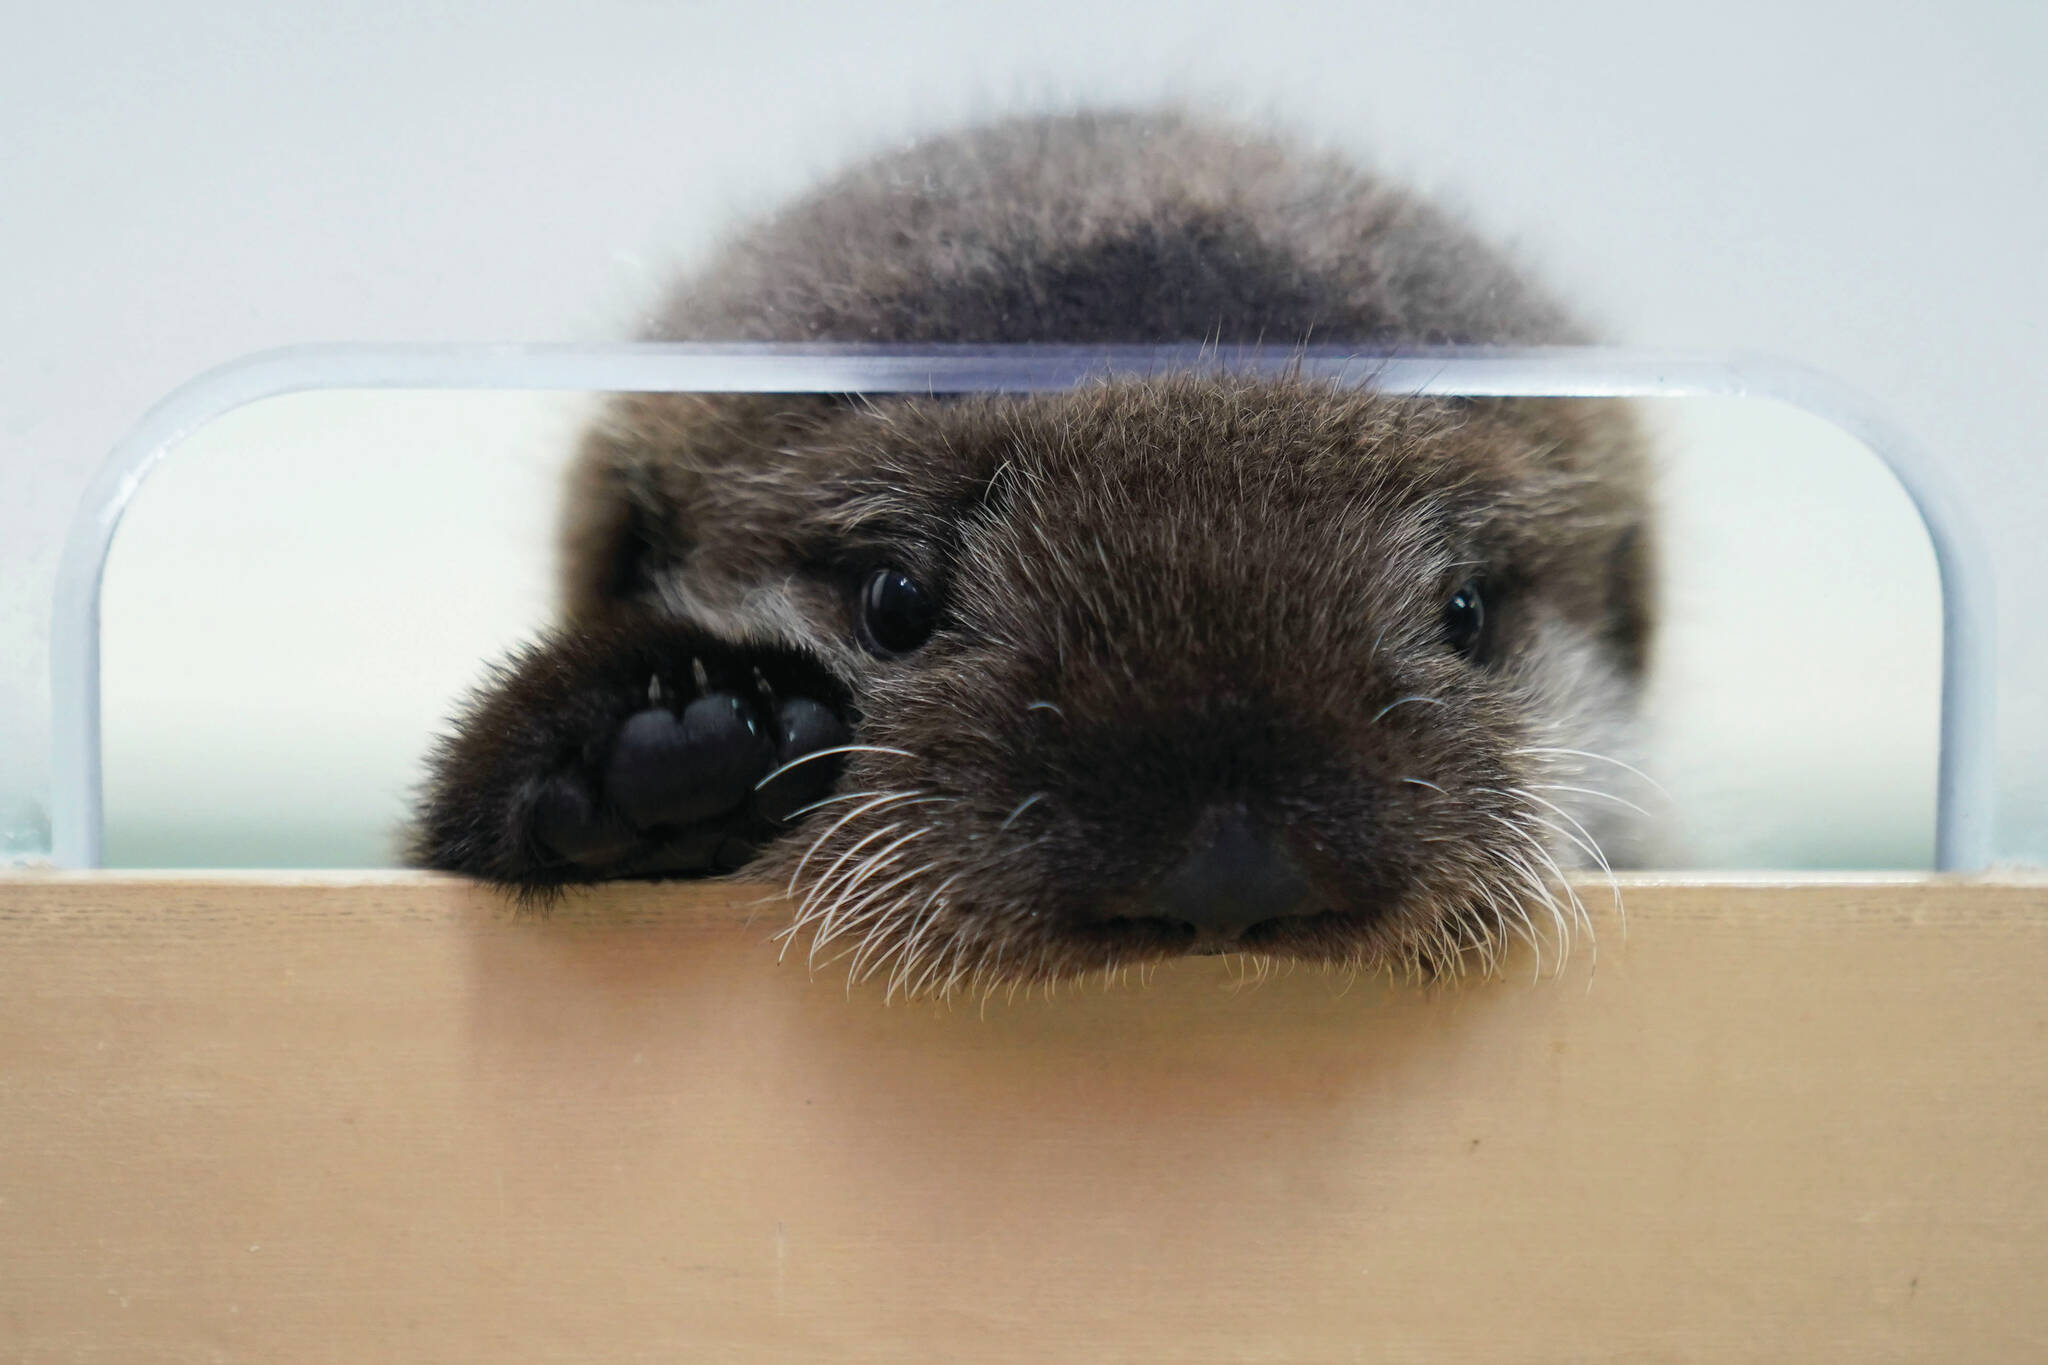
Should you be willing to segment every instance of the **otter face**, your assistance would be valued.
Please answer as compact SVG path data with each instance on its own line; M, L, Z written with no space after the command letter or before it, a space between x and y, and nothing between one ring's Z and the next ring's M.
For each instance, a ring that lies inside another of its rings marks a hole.
M762 469L694 456L695 478L674 488L679 552L641 601L730 638L799 648L826 662L849 688L859 720L838 788L767 854L796 902L792 938L910 991L1040 981L1188 953L1236 952L1437 973L1496 960L1512 936L1563 943L1584 913L1561 880L1627 829L1597 769L1625 744L1648 641L1648 573L1642 465L1626 418L1605 404L1399 401L1303 384L1179 379L1020 400L905 401L810 415Z

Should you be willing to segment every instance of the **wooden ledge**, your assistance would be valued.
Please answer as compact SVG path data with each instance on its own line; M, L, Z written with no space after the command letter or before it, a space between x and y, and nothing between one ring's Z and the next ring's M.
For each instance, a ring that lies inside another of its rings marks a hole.
M1603 914L1598 969L1424 991L1300 971L1248 987L1215 960L1162 968L1153 984L989 1006L894 1005L774 957L775 909L751 886L620 886L572 898L548 918L520 916L469 883L415 875L25 875L0 878L0 1354L28 1359L285 1361L1702 1359L2041 1360L2048 1334L2048 882L2035 878L1626 879L1627 937Z

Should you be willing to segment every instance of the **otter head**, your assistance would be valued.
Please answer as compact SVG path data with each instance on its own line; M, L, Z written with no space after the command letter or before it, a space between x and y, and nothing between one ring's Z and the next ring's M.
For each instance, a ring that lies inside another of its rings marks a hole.
M1643 462L1626 416L1605 403L1399 400L1301 382L1182 377L1027 398L874 401L631 397L593 439L611 454L586 464L641 489L631 508L571 530L574 608L617 610L617 584L633 582L631 609L673 614L735 639L798 646L824 660L855 697L859 730L836 791L773 849L765 866L790 880L797 939L912 990L1049 979L1188 953L1234 952L1439 973L1495 957L1511 937L1564 938L1577 911L1561 876L1626 832L1599 768L1625 743L1651 628Z

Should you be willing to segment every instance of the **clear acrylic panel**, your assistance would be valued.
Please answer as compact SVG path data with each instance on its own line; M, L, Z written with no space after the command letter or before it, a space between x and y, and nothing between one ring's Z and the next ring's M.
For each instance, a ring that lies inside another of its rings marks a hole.
M1604 349L1404 354L1157 349L701 347L328 348L255 357L174 394L115 455L71 537L54 620L52 826L60 863L142 866L371 866L389 864L424 742L484 665L546 620L555 476L598 389L953 392L1058 388L1098 374L1205 365L1308 371L1399 392L1638 397L1658 440L1668 532L1666 631L1651 708L1658 776L1670 790L1686 865L1705 867L1978 867L1988 859L1989 579L1939 471L1854 397L1797 368L1753 358L1682 358ZM93 620L101 548L111 541L103 603ZM1934 540L1881 458L1918 494ZM106 827L98 827L100 735L104 735ZM1936 788L1945 824L1936 848Z

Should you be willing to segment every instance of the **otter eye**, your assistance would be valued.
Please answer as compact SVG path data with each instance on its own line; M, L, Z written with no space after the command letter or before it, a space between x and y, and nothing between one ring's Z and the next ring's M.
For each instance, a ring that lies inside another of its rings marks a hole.
M1476 658L1485 637L1486 611L1477 581L1468 581L1455 592L1444 607L1443 618L1444 637L1448 646L1456 652L1469 658Z
M859 595L860 633L864 647L878 656L887 657L909 653L923 644L935 630L938 613L936 600L918 582L896 569L880 568L868 575Z

